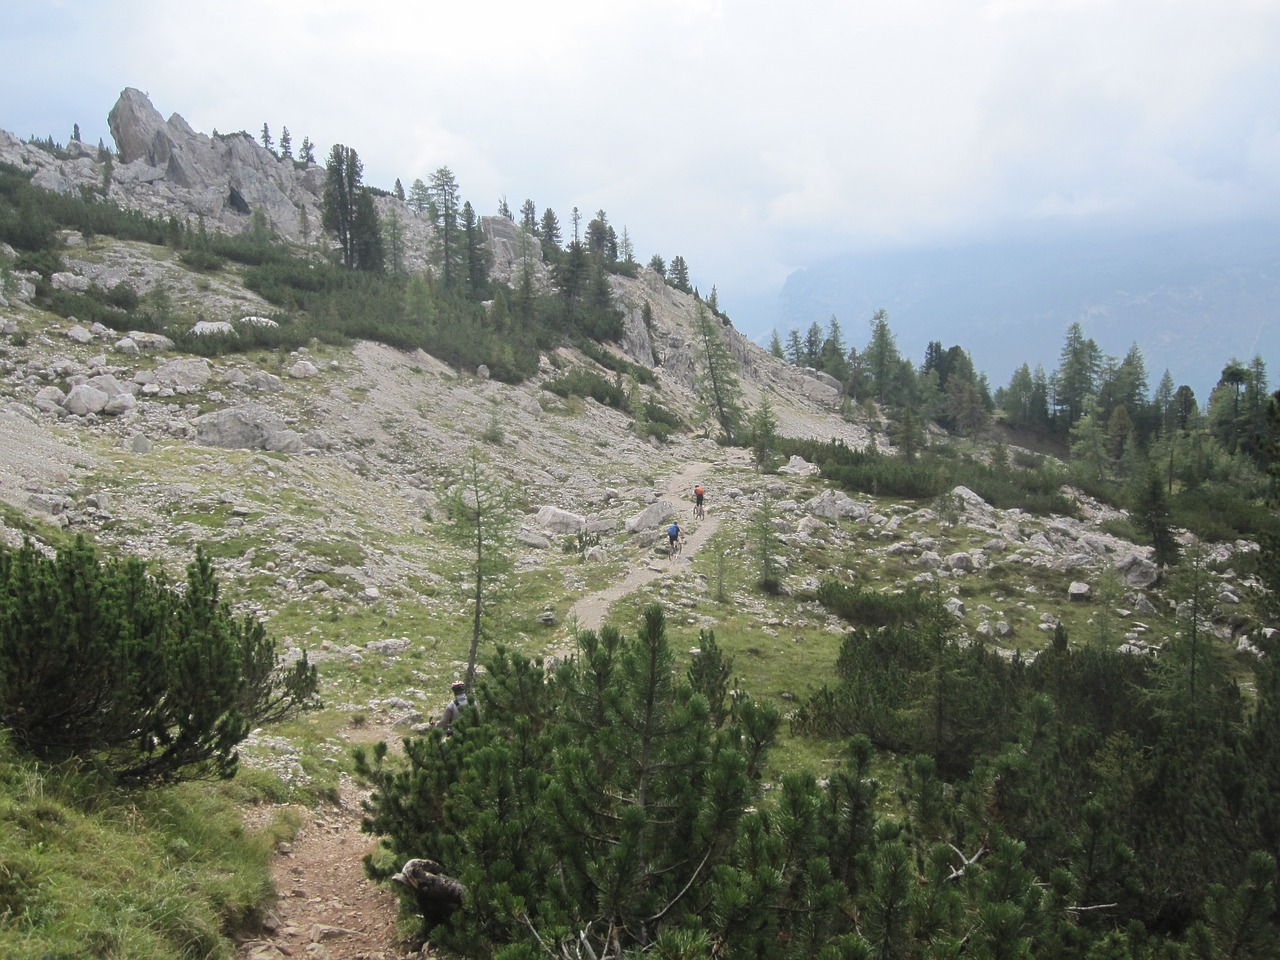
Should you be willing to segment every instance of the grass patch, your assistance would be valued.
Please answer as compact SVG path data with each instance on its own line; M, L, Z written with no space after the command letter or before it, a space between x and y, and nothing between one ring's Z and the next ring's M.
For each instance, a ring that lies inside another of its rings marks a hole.
M255 927L272 896L268 862L273 843L294 830L287 822L274 821L261 831L246 831L239 816L237 789L208 784L193 784L137 793L120 793L91 774L69 767L45 767L20 758L0 744L0 955L11 958L127 957L138 960L170 960L175 957L230 958L233 953L230 934Z

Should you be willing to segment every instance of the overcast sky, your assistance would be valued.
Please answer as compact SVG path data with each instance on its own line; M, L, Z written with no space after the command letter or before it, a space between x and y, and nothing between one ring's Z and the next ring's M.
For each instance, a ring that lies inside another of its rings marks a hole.
M1092 223L1138 225L1260 215L1280 218L1280 0L794 0L542 0L410 0L251 0L191 5L162 0L4 0L0 40L0 129L65 141L77 122L86 141L111 141L105 118L123 87L143 89L163 116L179 113L199 132L288 128L295 144L310 136L321 159L335 141L357 149L370 185L390 188L447 165L478 212L491 215L504 195L515 211L527 197L556 211L567 233L574 205L588 218L603 207L619 234L625 225L639 257L683 255L704 295L714 284L725 309L776 291L792 270L844 250L963 242Z

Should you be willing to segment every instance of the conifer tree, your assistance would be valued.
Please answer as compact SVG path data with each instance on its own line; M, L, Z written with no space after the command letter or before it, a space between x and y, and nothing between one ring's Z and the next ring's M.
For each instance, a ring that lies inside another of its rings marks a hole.
M286 126L282 128L279 141L280 155L281 159L293 160L292 145L292 139L288 127Z
M420 178L415 178L411 185L407 198L408 205L417 213L421 215L427 212L431 201L430 191L425 182Z
M385 268L385 251L380 220L374 202L372 192L367 188L361 188L356 197L355 208L351 224L351 244L354 268L366 272L382 272Z
M463 203L460 220L462 235L463 269L468 294L472 299L482 300L487 298L489 289L489 280L488 275L490 256L474 210L469 201Z
M753 456L758 470L763 473L774 473L779 465L776 450L778 441L777 430L777 419L772 409L771 402L767 393L761 396L761 401L751 418L751 443Z
M511 531L515 516L508 491L493 474L482 466L478 450L473 445L468 452L460 481L449 496L447 504L452 539L471 554L471 568L467 593L472 610L472 625L466 679L469 688L474 682L480 641L485 634L485 626L498 600L497 590L501 577L511 566Z
M50 559L28 542L16 551L0 549L0 724L19 748L52 762L75 758L99 766L120 782L131 786L199 779L226 779L237 771L237 746L256 725L278 721L314 703L317 673L304 657L289 670L279 664L274 643L257 620L235 618L220 597L212 565L199 549L187 570L185 591L174 590L162 575L151 575L137 558L102 562L82 537Z
M700 408L716 422L726 443L734 443L741 429L743 416L741 390L737 376L737 362L724 339L721 322L710 314L704 303L698 301L695 308L695 338L696 364L695 384L698 394Z
M334 144L326 165L326 181L322 201L322 226L336 234L342 263L349 269L355 269L357 265L355 222L357 203L362 187L362 165L355 150L340 144Z
M776 328L774 328L771 333L770 343L768 349L770 354L777 359L785 360L785 355L780 337Z
M539 229L537 233L542 245L544 259L553 264L558 261L561 251L561 230L558 218L553 209L549 207L544 210Z
M429 194L434 216L436 254L441 266L441 281L446 290L452 289L466 282L463 245L459 232L460 197L457 182L451 170L446 166L441 166L432 175Z
M671 259L668 281L673 287L686 293L691 293L692 291L687 263L682 256L678 255Z
M526 199L521 207L520 216L520 223L523 228L528 231L531 236L538 237L540 228L536 207L532 199Z

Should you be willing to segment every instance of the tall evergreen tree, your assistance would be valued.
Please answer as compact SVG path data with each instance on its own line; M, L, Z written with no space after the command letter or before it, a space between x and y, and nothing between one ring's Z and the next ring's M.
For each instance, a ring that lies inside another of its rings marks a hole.
M441 280L446 291L466 283L463 244L459 228L460 201L458 185L452 171L446 166L441 166L431 175L430 198L433 207L437 257L441 268Z
M687 263L682 256L676 255L671 261L668 281L673 287L686 293L691 293L692 291Z
M1096 394L1102 358L1100 350L1091 338L1086 338L1079 323L1073 323L1068 329L1065 342L1061 352L1059 366L1054 375L1055 399L1059 421L1058 427L1063 433L1068 432L1085 413L1085 402L1087 397Z
M420 178L415 178L411 185L407 199L408 205L417 213L421 215L427 212L431 202L431 193L425 182Z
M559 221L553 209L549 207L544 210L541 220L540 229L537 233L541 242L544 259L553 264L558 261L561 251L561 243L562 239Z
M380 221L374 202L372 192L367 188L361 188L357 195L351 227L351 242L354 268L365 272L382 272L385 268L385 252Z
M769 348L769 353L777 359L786 360L781 339L776 328L774 328L771 333Z
M474 210L468 200L462 204L461 218L463 262L467 291L472 298L482 300L488 298L489 286L488 275L490 256Z
M531 236L539 237L540 226L534 201L531 199L526 199L521 206L520 217L520 224L529 232Z
M870 320L871 336L863 355L867 371L871 379L871 387L877 400L882 403L901 402L904 397L904 385L900 383L903 359L899 353L895 338L888 324L887 311L879 308Z
M293 160L292 143L292 138L287 126L282 128L279 141L280 155L281 159Z
M362 165L355 150L340 144L334 144L326 164L326 181L322 201L322 226L336 234L343 265L349 269L356 269L356 236L353 231L355 223L357 202L362 186Z

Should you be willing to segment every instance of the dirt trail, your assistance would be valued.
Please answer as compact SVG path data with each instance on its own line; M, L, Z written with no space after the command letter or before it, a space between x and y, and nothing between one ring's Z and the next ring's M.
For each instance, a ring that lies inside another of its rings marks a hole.
M361 801L367 794L344 775L340 784L338 804L299 809L304 821L292 843L280 844L272 866L272 877L279 899L268 915L261 938L240 944L237 960L281 960L304 957L314 960L403 960L427 955L425 948L421 954L396 934L397 894L365 877L361 858L377 844L374 838L360 832ZM393 730L371 728L358 738L396 740Z
M425 947L420 954L396 935L397 894L365 878L360 857L374 846L375 840L359 831L362 791L344 776L337 805L302 811L304 823L293 843L282 845L271 870L280 899L269 915L263 938L241 944L237 960L275 960L303 956L316 960L397 960L428 955ZM604 622L612 604L655 579L680 572L720 526L712 503L704 520L692 519L692 489L712 473L713 464L692 461L667 480L660 497L678 505L686 537L682 555L672 559L651 555L611 587L580 598L570 610L581 629L598 629ZM365 729L359 739L396 739L391 732Z
M660 498L672 501L680 506L680 521L685 534L685 541L681 555L673 559L651 557L640 565L633 567L624 579L601 591L581 597L571 607L569 616L571 621L575 618L579 629L597 630L602 626L612 605L651 581L680 571L718 529L719 521L714 509L709 507L703 520L692 520L692 490L697 483L706 480L714 465L704 462L690 462L667 480Z

